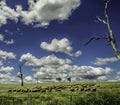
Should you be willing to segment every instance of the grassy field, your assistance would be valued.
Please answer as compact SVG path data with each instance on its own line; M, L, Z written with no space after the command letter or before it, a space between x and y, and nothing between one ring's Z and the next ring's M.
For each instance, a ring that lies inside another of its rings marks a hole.
M81 82L75 83L64 83L60 82L62 83L50 83L32 84L25 84L22 88L20 85L16 84L0 84L0 105L120 105L120 82L108 82L86 83Z

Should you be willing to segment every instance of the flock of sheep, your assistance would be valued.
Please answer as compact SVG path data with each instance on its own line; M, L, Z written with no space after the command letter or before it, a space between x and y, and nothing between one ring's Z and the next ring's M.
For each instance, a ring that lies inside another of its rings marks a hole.
M75 91L91 91L95 92L99 86L95 84L72 84L70 85L65 85L51 86L44 87L40 86L37 86L32 88L28 88L14 89L9 89L8 92L20 92L24 93L33 92L42 92L40 93L47 92L58 91L62 91L66 89L67 90L74 92Z

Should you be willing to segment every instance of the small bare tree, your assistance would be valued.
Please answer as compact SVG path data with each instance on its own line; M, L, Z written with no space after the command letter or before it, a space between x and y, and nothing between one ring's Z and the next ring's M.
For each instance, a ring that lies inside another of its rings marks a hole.
M107 28L109 35L107 36L102 37L100 36L94 36L91 38L90 39L87 43L84 44L87 45L91 42L91 41L95 39L95 40L106 39L107 39L108 43L109 42L113 49L115 54L119 61L120 59L120 52L118 48L114 34L112 29L111 24L110 18L108 14L108 5L110 2L110 0L104 0L104 15L105 19L101 19L98 15L97 17L98 21L106 25L107 27Z
M39 79L38 77L37 77L35 77L37 85L39 82L38 83Z
M19 72L18 77L20 77L21 81L21 86L23 86L24 85L23 80L23 74L22 70L23 64L19 64Z
M68 77L67 79L70 83L71 81L71 77Z

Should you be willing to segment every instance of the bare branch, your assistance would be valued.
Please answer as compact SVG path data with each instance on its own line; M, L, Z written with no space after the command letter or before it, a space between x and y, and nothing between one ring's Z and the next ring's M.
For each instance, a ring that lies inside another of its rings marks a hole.
M99 20L97 21L104 23L102 24L107 24L107 22L99 17L100 16L96 16L96 18Z
M104 3L108 3L112 0L104 0Z
M104 12L105 20L101 19L98 15L97 18L99 22L101 22L106 25L109 33L109 35L105 37L95 36L94 35L91 39L90 37L90 40L86 43L83 45L88 45L91 41L96 40L103 39L107 39L110 44L112 47L116 56L118 59L119 61L120 59L120 52L117 46L116 40L114 35L113 32L111 25L110 20L108 13L108 5L110 1L111 0L104 0Z
M113 33L111 25L110 20L108 13L108 3L111 1L109 0L104 0L105 5L104 3L105 7L104 14L106 19L107 25L106 23L109 34L109 40L112 47L115 53L116 57L120 60L120 51L118 49L116 41Z
M92 37L87 41L89 42L87 42L83 45L88 45L90 43L94 40L99 40L104 39L108 39L108 37L104 36L106 37L98 36L94 36Z

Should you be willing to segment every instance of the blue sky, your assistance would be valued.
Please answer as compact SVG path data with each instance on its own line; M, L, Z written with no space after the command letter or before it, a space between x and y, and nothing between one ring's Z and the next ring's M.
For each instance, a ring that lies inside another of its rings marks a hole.
M115 56L114 52L112 48L106 40L94 41L89 44L90 45L84 46L84 45L91 37L96 35L100 36L104 36L108 34L107 26L99 22L98 23L96 16L98 16L104 19L104 4L103 0L63 0L65 1L57 0L11 0L1 0L0 3L0 65L0 83L18 83L21 81L17 75L19 75L19 70L18 66L21 62L24 63L23 69L24 77L24 81L27 83L36 82L36 78L38 78L39 82L52 81L56 81L54 78L61 77L63 81L66 81L66 78L70 76L72 79L72 81L120 81L120 63ZM117 41L118 48L120 48L120 39L119 32L120 16L119 11L120 9L118 0L111 0L109 7L109 14L114 34Z

